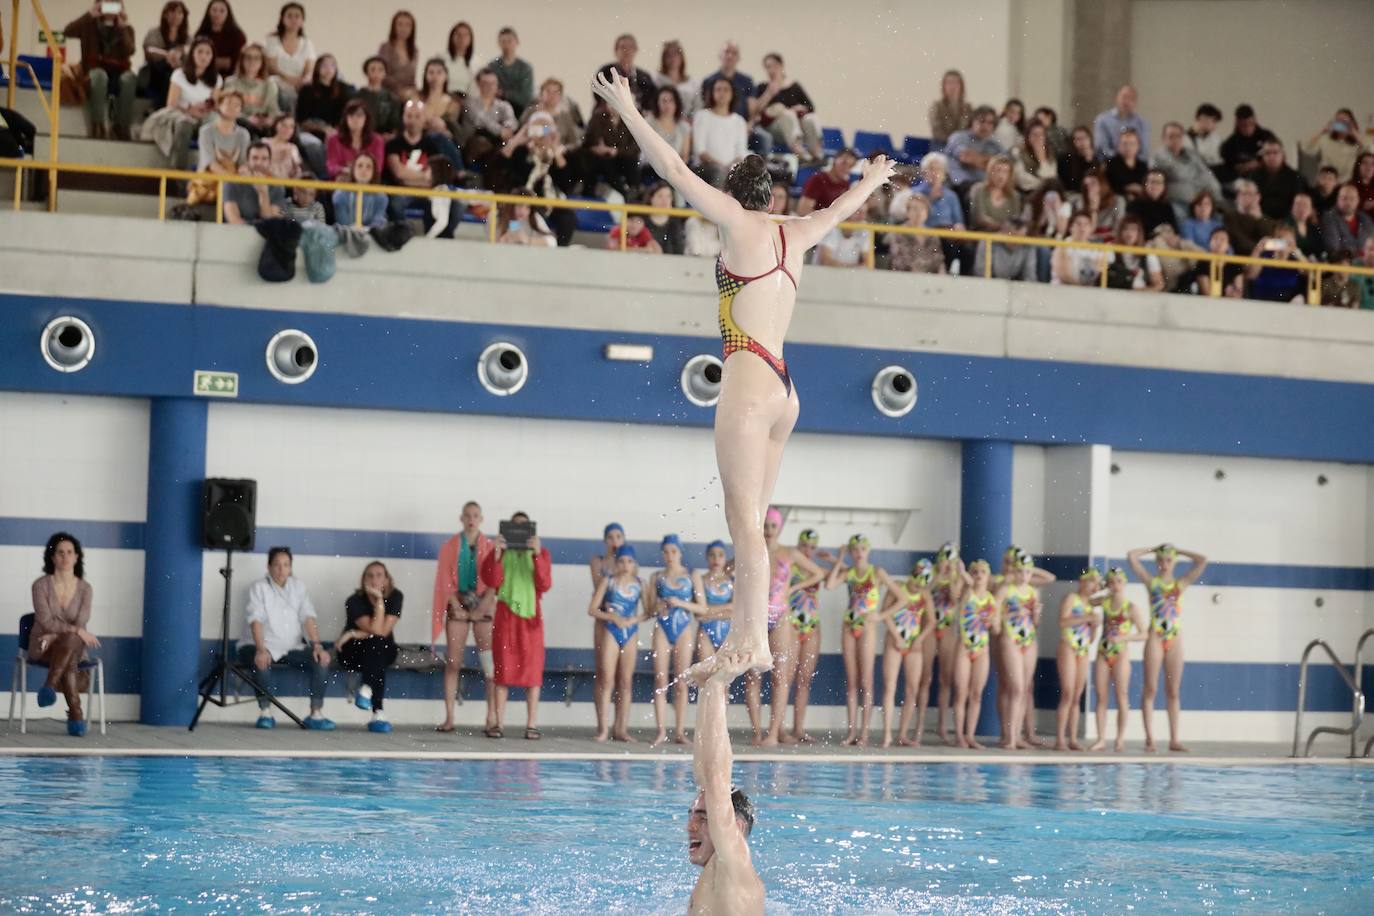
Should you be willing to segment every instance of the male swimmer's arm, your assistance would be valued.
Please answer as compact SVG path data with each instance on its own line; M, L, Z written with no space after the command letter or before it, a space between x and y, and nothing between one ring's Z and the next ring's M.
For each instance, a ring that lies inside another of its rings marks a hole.
M786 234L798 247L808 249L818 244L841 222L848 220L871 195L891 178L896 164L885 156L879 156L862 164L862 177L828 207L814 211L807 216L786 220Z
M1185 588L1192 585L1200 578L1208 563L1208 558L1200 553L1184 550L1178 550L1180 555L1190 560L1193 564L1187 573L1180 578L1180 582Z
M743 208L733 198L714 188L693 173L674 148L657 133L639 111L627 79L612 67L610 77L599 71L593 79L592 91L615 110L638 143L641 153L656 173L684 196L690 206L700 212L707 220L720 226L728 223L744 213Z
M702 790L710 834L719 866L731 869L750 865L748 848L738 826L731 798L731 773L733 757L726 722L726 695L729 684L721 675L714 675L699 687L693 761L696 780Z

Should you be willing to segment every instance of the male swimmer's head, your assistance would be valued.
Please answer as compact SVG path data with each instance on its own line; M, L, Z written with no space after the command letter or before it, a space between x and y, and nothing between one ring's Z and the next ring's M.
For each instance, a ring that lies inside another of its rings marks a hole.
M699 792L690 809L687 825L689 848L689 858L693 865L705 866L714 854L715 848L708 829L708 819L704 798L704 792ZM741 789L733 788L731 792L731 801L737 824L743 836L747 839L751 832L755 819L754 805Z
M763 158L755 154L751 154L742 159L731 168L726 178L724 190L738 202L746 210L765 212L770 211L773 202L772 187L772 177Z

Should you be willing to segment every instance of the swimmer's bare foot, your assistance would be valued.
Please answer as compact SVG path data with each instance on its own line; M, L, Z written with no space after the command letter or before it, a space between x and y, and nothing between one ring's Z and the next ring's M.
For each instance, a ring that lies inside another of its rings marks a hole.
M1105 739L1100 738L1092 744L1086 749L1090 752L1102 751L1105 747Z
M1170 742L1169 749L1172 752L1189 752L1189 749L1180 742L1176 740Z
M778 737L771 733L766 733L756 742L756 746L765 747L776 747L779 743Z
M968 745L971 749L982 750L987 748L975 738L968 738Z
M971 747L970 743L962 734L955 737L955 746L965 749L970 749Z
M603 743L607 741L609 737L609 732L602 730L597 732L593 735L592 740L599 743Z
M689 739L684 731L678 731L674 734L674 743L678 745L686 745L690 743Z
M880 747L886 749L892 746L893 741L890 733L885 733L882 741Z
M1046 745L1045 741L1041 740L1038 735L1032 734L1021 740L1020 746L1024 748L1038 748L1043 749Z
M802 732L793 736L797 743L804 744L813 744L816 740L806 732Z
M1114 748L1115 752L1120 753L1124 752L1125 748L1125 743L1123 738L1117 738L1114 744ZM1154 752L1153 746L1147 747L1147 751Z
M958 735L951 739L948 733L941 733L940 738L943 744L950 747L961 746Z
M773 666L773 657L766 638L758 639L752 639L742 636L737 642L732 640L736 633L733 628L718 651L717 655L731 654L748 658L749 663L744 670L748 670L762 673L771 670Z
M1068 743L1068 748L1072 751L1082 751L1083 749L1082 745L1075 740L1070 740Z
M1056 751L1065 751L1069 749L1070 745L1063 739L1059 737L1052 748Z
M633 737L627 732L617 732L612 734L613 740L624 743L637 743L637 739Z
M840 742L840 746L846 747L855 745L857 740L855 732L851 730L847 734L845 738Z
M918 735L914 739L905 735L901 735L897 741L898 745L902 747L920 747L920 736Z
M786 745L796 744L800 739L793 733L789 732L785 732L780 735L779 740L781 744Z
M1147 739L1144 746L1144 751L1147 753L1156 753L1156 748L1152 739Z
M667 738L665 729L659 729L655 737L651 742L650 747L657 747L665 743Z

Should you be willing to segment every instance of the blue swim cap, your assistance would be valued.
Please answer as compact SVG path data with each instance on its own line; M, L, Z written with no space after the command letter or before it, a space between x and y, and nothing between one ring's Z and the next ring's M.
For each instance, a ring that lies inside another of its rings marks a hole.
M616 522L613 522L606 525L603 531L603 539L614 531L618 531L623 534L624 534L623 526Z
M675 546L681 549L682 545L680 537L678 534L667 534L662 539L660 547L662 548L671 545Z
M728 555L728 549L726 544L722 540L716 539L709 543L706 549L708 553L713 549L718 548L727 553Z
M628 543L619 547L616 551L615 555L617 559L628 557L637 561L637 555L634 546Z

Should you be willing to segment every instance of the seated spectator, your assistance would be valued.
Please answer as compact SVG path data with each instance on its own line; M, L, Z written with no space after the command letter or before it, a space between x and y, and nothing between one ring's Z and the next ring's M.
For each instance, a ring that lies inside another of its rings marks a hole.
M1261 209L1270 219L1282 219L1291 211L1293 197L1305 188L1305 183L1297 171L1286 163L1283 145L1278 139L1269 139L1261 146L1260 167L1251 172L1251 179L1261 191Z
M1140 155L1141 138L1130 128L1124 128L1117 138L1117 153L1105 161L1104 174L1113 191L1129 200L1133 200L1143 194L1145 181L1148 170L1145 159Z
M757 85L749 104L752 117L758 120L769 132L775 144L784 146L806 164L822 161L821 127L813 102L800 83L790 78L785 71L783 59L777 52L771 52L763 58L763 65L768 77L768 82Z
M786 181L774 181L771 190L771 199L769 213L777 216L792 215L792 205L790 195L790 187Z
M332 180L345 172L358 155L365 153L371 156L374 162L381 162L385 154L383 138L375 132L368 107L362 99L354 98L346 104L337 130L330 135L326 143L327 178Z
M718 230L715 225L699 217L689 217L684 226L685 254L695 257L716 258L721 254L721 243Z
M1344 108L1337 110L1334 116L1322 124L1321 128L1308 139L1300 144L1300 152L1316 160L1319 166L1326 165L1332 166L1339 177L1352 176L1356 158L1360 152L1360 133L1356 119L1350 109Z
M949 139L944 151L948 160L949 180L956 192L961 192L986 178L985 170L989 159L1007 152L992 136L998 116L991 107L981 106L974 110L970 128L955 132Z
M502 28L498 34L498 42L501 53L488 64L487 68L497 77L502 99L508 103L517 117L531 104L535 94L533 69L530 64L517 56L519 39L515 30L508 26Z
M685 247L685 241L683 221L681 217L658 214L650 214L646 216L646 226L664 254L683 255ZM673 207L674 203L673 189L668 184L661 182L648 189L645 195L645 201L649 206L665 209ZM770 213L779 214L786 213L785 208L781 211L770 209ZM776 195L773 204L776 206ZM786 189L784 185L784 200Z
M702 103L700 81L692 79L687 73L685 53L682 44L675 40L668 40L662 46L659 72L654 76L658 87L672 87L677 91L681 107L682 118L689 122Z
M190 42L188 19L189 12L183 0L170 0L164 4L158 25L150 29L146 34L142 45L145 63L139 74L138 81L139 90L147 96L154 110L165 107L172 75L184 65Z
M1026 122L1024 104L1021 100L1013 98L1007 101L999 117L993 136L1006 151L1011 152L1019 148L1023 144Z
M387 183L404 187L428 189L447 184L454 171L462 167L461 155L448 138L424 132L425 112L422 104L414 99L405 104L402 116L402 131L385 145ZM422 207L422 217L427 233L436 227L435 207L429 197L392 195L388 199L391 220L400 221L405 218L407 207ZM439 231L439 238L452 238L465 207L461 200L445 201L447 216L444 228Z
M37 697L40 708L54 705L58 692L63 695L67 703L68 734L77 737L86 735L86 723L80 696L89 689L90 672L78 670L80 663L87 658L88 650L100 648L100 642L89 630L92 607L93 589L84 577L84 552L79 541L70 534L59 532L50 537L44 550L43 565L44 575L32 582L31 593L34 618L29 637L28 660L48 665L47 677Z
M1066 196L1061 184L1054 178L1042 184L1035 192L1027 196L1023 214L1029 236L1044 238L1066 238L1068 229L1068 214L1060 212ZM1045 251L1048 259L1049 248L1039 249Z
M850 174L858 160L857 152L846 148L837 152L833 158L828 169L815 171L807 180L802 189L796 210L797 216L805 216L817 209L823 209L829 206L850 187Z
M1227 178L1244 177L1249 178L1260 165L1259 157L1262 146L1268 140L1276 139L1272 133L1258 124L1254 110L1249 104L1240 104L1235 111L1235 127L1233 132L1222 144L1220 150L1224 168L1222 178L1224 182ZM1248 245L1241 250L1249 250Z
M578 154L578 169L583 187L583 193L588 196L603 196L598 187L603 183L623 200L628 200L640 183L640 150L635 140L616 112L605 104L599 104L593 111Z
M352 94L352 87L338 77L337 61L332 54L326 53L317 58L311 82L299 90L295 114L300 130L315 135L322 143L329 133L335 130L342 117L343 109Z
M295 119L289 114L281 114L272 124L271 133L265 140L271 152L271 160L270 173L275 177L289 179L299 177L303 171L302 159L297 143Z
M223 174L234 174L247 163L247 153L253 141L248 131L237 123L243 104L241 95L233 91L227 91L220 96L217 107L217 117L203 125L198 132L198 171L208 171ZM268 150L268 160L270 165L270 150Z
M548 199L563 199L572 194L577 182L577 173L569 151L563 142L553 119L547 112L536 110L534 116L523 129L529 139L509 162L506 173L517 187L523 187L537 197ZM551 208L547 218L553 225L559 246L568 246L576 230L576 214L571 208Z
M294 112L300 89L307 84L313 71L317 55L313 43L304 33L305 13L303 5L297 2L288 2L282 6L276 30L267 36L264 45L266 69L277 88L281 109Z
M849 268L865 266L870 245L871 233L868 229L848 228L842 224L831 231L816 247L813 263L823 266L845 267ZM844 223L864 223L868 221L870 213L870 201L866 199Z
M88 11L66 25L64 32L70 38L79 39L84 83L89 136L96 139L111 138L130 141L138 79L132 68L132 58L136 48L136 37L122 2L94 4ZM111 106L115 109L112 128ZM117 6L117 12L105 12Z
M388 200L386 195L378 192L363 192L360 221L356 191L340 189L333 192L332 200L337 222L342 225L360 225L368 228L386 225L388 219ZM370 152L362 151L357 154L347 168L337 176L339 180L361 185L371 185L377 180L378 162Z
M1050 153L1056 161L1070 150L1070 136L1058 122L1057 111L1047 106L1041 106L1035 110L1031 119L1045 126Z
M1340 187L1335 206L1326 212L1322 221L1321 233L1328 255L1333 255L1339 251L1362 251L1366 240L1374 235L1374 221L1368 214L1361 212L1359 191L1354 183L1346 183Z
M644 253L663 254L663 250L646 225L646 220L642 214L630 213L626 217L623 224L625 237L624 250ZM618 224L611 229L607 237L606 248L610 250L621 250L621 241L622 225Z
M923 157L920 164L922 179L914 186L913 191L925 195L929 203L930 212L925 223L927 227L961 231L965 229L963 208L958 196L953 190L946 187L948 160L943 153L931 152ZM947 271L963 252L962 243L956 239L940 239ZM962 264L970 264L971 260L964 260Z
M233 182L223 185L224 200L223 205L225 222L238 225L252 224L264 219L282 216L287 200L285 189L279 186ZM271 152L267 144L260 141L251 144L247 152L245 166L239 170L242 174L270 177Z
M694 116L691 132L693 151L693 168L702 179L716 188L722 188L730 168L749 154L747 120L736 112L735 85L730 79L717 79L712 83L710 105L697 111Z
M367 108L371 117L374 130L388 140L400 129L401 101L385 87L387 72L385 59L374 55L365 61L363 71L366 82L356 93L354 98L361 101Z
M235 74L224 82L225 91L237 91L244 99L241 121L254 135L260 137L266 134L281 111L278 103L277 86L265 75L263 47L255 42L243 47Z
M447 90L460 101L471 91L473 77L471 62L475 45L474 33L471 25L465 21L459 21L450 29L445 48L433 56L444 61L449 74Z
M1321 219L1313 204L1311 195L1306 190L1295 195L1288 215L1283 219L1282 224L1291 228L1298 251L1308 260L1322 260L1326 251L1321 235Z
M214 68L225 79L231 76L236 69L238 57L247 40L246 35L238 25L227 0L211 0L196 32L196 37L207 37L214 47Z
M1200 191L1190 203L1189 216L1185 219L1181 228L1182 237L1202 250L1208 250L1214 231L1222 226L1222 221L1216 214L1215 200L1208 191Z
M1348 308L1359 308L1361 304L1361 286L1350 273L1335 269L1322 273L1321 304L1325 306ZM1333 267L1350 265L1353 260L1349 251L1340 251L1330 257L1330 263Z
M1220 185L1215 175L1199 153L1185 142L1185 132L1181 124L1172 120L1164 125L1161 148L1156 151L1151 161L1152 168L1162 171L1166 179L1168 199L1174 206L1176 220L1181 221L1186 218L1189 205L1200 193L1207 192L1214 200L1220 199L1222 192ZM1205 247L1205 240L1199 244Z
M724 79L730 82L734 89L732 111L740 116L750 128L748 143L748 150L767 156L771 142L771 135L761 127L753 123L747 102L754 97L755 84L751 77L737 70L740 54L739 47L733 40L727 40L720 53L720 68L702 81L700 97L703 109L712 107L714 98L713 87L717 80Z
M386 64L387 72L384 87L395 96L403 101L409 98L417 86L417 71L418 61L415 18L408 12L403 10L395 13L390 22L388 38L380 44L376 53Z
M292 554L288 547L274 547L268 550L268 575L249 586L244 631L238 645L238 661L243 667L254 669L255 680L267 691L272 691L272 665L278 662L310 673L310 714L303 722L308 729L333 730L334 723L322 715L330 656L320 642L316 612L303 583L292 575ZM275 719L268 713L269 699L263 696L258 698L260 714L256 724L259 729L275 728Z
M691 127L682 115L682 98L673 86L667 85L658 88L655 94L652 107L647 116L649 123L656 133L675 150L683 161L690 162L692 151ZM647 175L650 169L646 160L641 163Z
M1118 225L1124 215L1124 202L1114 194L1099 172L1093 171L1084 176L1081 183L1082 189L1078 195L1070 195L1060 211L1066 218L1079 209L1087 214L1093 222L1092 241L1110 242L1115 238Z
M1070 149L1058 159L1058 176L1066 191L1073 193L1081 192L1083 176L1100 165L1093 143L1092 133L1086 126L1075 126L1070 136Z
M928 111L928 122L932 146L943 149L947 144L949 139L954 133L967 129L970 125L973 113L972 107L966 100L964 79L960 71L951 69L945 72L941 80L941 98L932 103Z
M499 97L500 86L496 73L488 68L480 71L475 78L477 93L467 95L462 107L461 122L453 139L467 152L467 160L475 165L485 165L491 158L515 133L519 125L511 103Z
M1157 227L1163 224L1177 229L1173 207L1168 198L1167 177L1161 169L1150 169L1146 175L1143 194L1130 202L1127 206L1127 214L1137 216L1143 224L1142 236L1147 239L1153 238Z
M1323 215L1335 206L1341 180L1334 166L1328 165L1322 165L1317 171L1316 185L1312 190L1313 204L1319 214Z
M947 271L940 239L932 236L903 233L889 233L887 239L891 270L933 274L942 274ZM906 203L904 225L913 228L924 227L930 214L930 203L924 194L913 192Z
M505 708L510 687L523 687L526 693L527 721L524 737L534 741L541 737L537 727L537 717L545 660L542 596L552 587L552 557L536 535L530 538L527 549L508 548L503 538L498 536L493 549L481 562L479 573L482 583L497 593L492 632L493 681L495 685L494 734L500 738ZM530 522L529 515L517 511L511 518L512 522Z
M1194 124L1186 133L1188 145L1214 173L1225 164L1221 154L1221 138L1217 129L1222 117L1222 112L1216 106L1209 103L1203 103L1196 108Z
M657 84L650 73L636 65L638 48L637 41L633 35L626 33L617 37L614 43L615 60L603 66L597 71L597 75L604 75L609 79L611 71L615 70L628 81L640 112L649 112L653 107Z
M315 188L307 186L295 186L289 189L289 193L281 207L280 217L300 223L313 222L325 223L328 218L323 204L318 200ZM314 176L304 176L310 178Z
M1186 286L1191 282L1190 272L1193 266L1193 259L1187 256L1196 250L1196 246L1181 237L1172 225L1162 222L1155 229L1148 243L1148 247L1157 249L1161 252L1158 257L1161 267L1164 289L1169 292L1187 292Z
M1374 276L1362 275L1351 278L1360 290L1360 309L1374 309ZM1374 268L1374 236L1366 237L1362 245L1360 258L1354 261L1354 265Z
M402 611L403 597L383 563L375 560L364 568L359 588L345 602L346 624L335 646L340 669L361 673L363 683L356 695L355 706L372 712L372 718L367 727L371 733L389 733L392 728L383 711L387 668L395 662L398 652L393 633Z
M1125 252L1117 254L1118 276L1114 277L1109 271L1109 285L1140 291L1157 292L1163 290L1163 273L1159 258L1153 254L1143 255ZM1128 215L1121 220L1118 231L1118 243L1125 246L1144 247L1146 242L1141 221L1137 216Z
M969 192L969 225L972 230L984 232L1006 232L1013 219L1019 219L1023 206L1021 196L1011 184L1012 163L1008 157L999 154L988 161L986 171L986 180L975 184Z
M1363 152L1358 157L1351 176L1351 182L1358 191L1360 196L1360 208L1363 213L1374 218L1374 152Z
M1215 294L1228 298L1243 298L1245 269L1244 265L1233 263L1223 263L1219 270L1220 288ZM1198 294L1204 296L1213 295L1212 280L1212 266L1210 261L1203 260L1198 262L1190 278L1185 278L1184 285L1195 288ZM1225 228L1219 227L1213 231L1206 250L1213 255L1229 255L1233 253L1230 245L1229 234Z
M37 133L37 127L22 115L12 109L0 106L0 158L23 158L33 155Z
M1095 286L1101 282L1101 273L1113 259L1113 253L1087 248L1064 247L1055 247L1052 257L1052 284ZM1075 242L1084 243L1090 242L1095 220L1089 213L1080 210L1073 213L1069 219L1069 238Z
M1274 221L1265 216L1260 207L1260 196L1257 186L1249 179L1237 179L1234 185L1236 195L1235 208L1223 214L1223 223L1227 229L1232 246L1239 252L1249 252L1264 237L1273 233Z
M1098 155L1105 160L1120 154L1119 137L1128 130L1134 132L1140 145L1135 153L1143 160L1148 160L1149 154L1148 146L1149 126L1147 121L1137 113L1138 96L1134 87L1128 84L1123 86L1117 91L1114 107L1099 114L1093 121L1093 141Z
M1027 127L1023 142L1013 150L1014 162L1014 182L1017 189L1024 194L1034 193L1046 182L1052 180L1058 182L1058 164L1050 148L1045 126L1038 121L1031 121Z
M555 247L556 241L553 233L549 228L542 215L525 202L515 204L498 204L496 216L498 220L497 243L541 247ZM510 192L517 196L533 197L535 195L522 188Z
M453 138L458 132L458 120L461 110L459 102L450 95L447 89L449 75L447 67L442 59L432 58L425 65L422 82L417 98L424 106L426 114L426 131L433 133L441 133Z
M1305 298L1306 275L1299 270L1255 265L1245 265L1245 275L1249 281L1249 298L1263 301L1304 303ZM1306 262L1305 258L1297 248L1293 231L1290 226L1280 224L1276 227L1273 235L1261 240L1250 253L1251 257L1282 262Z
M990 244L984 242L975 245L973 276L1029 282L1035 282L1037 278L1036 252L1034 246L995 242L990 245L992 254L991 271L987 269L986 260ZM1026 236L1027 223L1018 214L1004 225L1003 234L1010 236Z
M541 83L536 104L527 108L520 119L520 125L516 132L502 147L502 155L510 158L523 145L531 140L527 129L535 117L542 114L547 122L554 125L562 142L571 147L580 145L585 124L575 104L571 104L564 94L565 90L563 82L550 76Z

